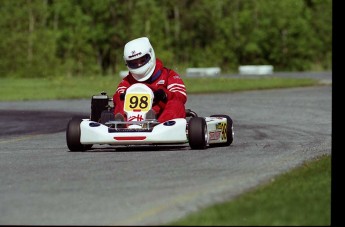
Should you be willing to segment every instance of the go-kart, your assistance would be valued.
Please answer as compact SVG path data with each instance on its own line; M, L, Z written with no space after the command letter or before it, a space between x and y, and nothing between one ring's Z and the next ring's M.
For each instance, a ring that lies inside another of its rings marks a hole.
M154 94L148 86L139 83L133 85L127 89L124 99L124 110L127 116L127 121L116 120L114 116L114 108L112 105L112 99L104 92L98 95L92 96L91 103L91 113L89 119L74 117L67 123L66 136L67 145L70 151L85 151L91 149L93 145L122 145L126 146L147 145L162 145L183 144L188 143L191 149L205 149L209 146L229 146L233 141L234 135L232 119L227 115L218 114L207 117L199 117L195 112L190 109L186 109L186 118L177 118L161 123L154 119L146 119L146 115L152 107L154 99Z

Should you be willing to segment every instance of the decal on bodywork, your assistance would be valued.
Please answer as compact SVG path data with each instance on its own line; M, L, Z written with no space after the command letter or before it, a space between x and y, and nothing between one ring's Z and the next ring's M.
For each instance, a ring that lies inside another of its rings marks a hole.
M149 109L151 105L151 96L148 94L126 94L126 96L124 106L124 110L128 112L131 111L138 112L142 111L147 112Z
M221 135L222 139L223 140L227 140L227 123L221 123L221 127L222 137Z
M216 129L221 130L223 129L223 124L225 123L217 123L216 125Z
M219 140L221 133L221 131L213 131L209 133L209 139L212 140Z
M225 140L227 140L227 123L219 123L217 124L216 125L216 131L213 131L209 132L209 139L212 140L218 140L220 139L224 141Z

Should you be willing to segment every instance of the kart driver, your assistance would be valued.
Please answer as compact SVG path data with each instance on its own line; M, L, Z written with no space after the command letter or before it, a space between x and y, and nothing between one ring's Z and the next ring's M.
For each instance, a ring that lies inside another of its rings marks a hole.
M129 72L129 73L119 84L113 97L115 120L125 121L124 100L126 89L135 83L142 83L151 88L154 94L154 97L152 109L146 114L146 119L157 119L157 121L161 123L174 118L186 118L185 105L187 98L186 89L182 79L176 72L171 69L164 67L162 61L156 58L154 50L147 37L141 37L128 42L124 48L124 59Z

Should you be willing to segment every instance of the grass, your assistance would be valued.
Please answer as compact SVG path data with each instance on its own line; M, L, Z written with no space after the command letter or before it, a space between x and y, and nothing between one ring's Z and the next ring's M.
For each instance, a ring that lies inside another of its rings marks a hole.
M69 78L65 77L59 77L50 79L34 78L0 78L0 101L31 100L73 99L85 98L89 98L93 95L105 91L111 96L115 91L117 86L121 79L120 77L103 76L94 76L92 77L73 77ZM238 91L251 90L296 87L317 85L319 81L308 78L278 78L272 77L250 78L227 78L223 77L219 78L188 78L184 77L183 79L187 88L188 94L203 93L234 92Z
M308 78L284 78L272 77L250 78L224 78L226 77L218 78L207 78L188 78L184 79L185 84L189 93L208 93L227 92L231 92L249 90L257 90L277 88L288 88L293 87L312 86L318 84L318 81Z
M292 171L279 176L271 182L260 186L251 191L240 196L232 201L214 205L204 209L196 213L191 214L180 220L168 224L170 225L212 226L216 225L237 226L296 226L304 225L309 226L313 225L322 226L326 226L331 224L330 218L331 208L331 157L327 154L315 160L307 162Z

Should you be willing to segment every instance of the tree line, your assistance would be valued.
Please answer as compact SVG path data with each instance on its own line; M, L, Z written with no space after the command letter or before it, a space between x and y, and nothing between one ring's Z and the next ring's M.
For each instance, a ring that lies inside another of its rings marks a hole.
M182 73L188 67L221 67L223 72L237 72L239 65L257 65L266 64L273 65L275 71L331 70L332 64L332 0L327 0L0 0L0 77L36 77L92 75L110 75L126 69L123 60L123 47L129 40L143 36L149 37L158 57L167 65Z

